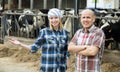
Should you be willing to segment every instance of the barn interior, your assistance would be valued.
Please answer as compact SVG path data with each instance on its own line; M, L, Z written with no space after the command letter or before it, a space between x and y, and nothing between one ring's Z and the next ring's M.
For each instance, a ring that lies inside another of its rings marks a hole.
M23 39L21 41L25 42L25 43L30 41L30 43L34 41L34 39L38 37L38 33L40 29L50 26L48 25L47 12L52 8L59 8L63 14L63 17L62 22L67 31L71 32L70 33L70 37L72 37L74 33L75 33L77 29L82 28L81 24L79 20L80 18L80 14L81 10L88 8L93 10L95 12L96 16L96 18L95 25L101 28L104 32L106 36L105 51L103 58L103 61L101 66L103 70L102 72L119 72L120 70L120 60L119 62L120 56L120 0L0 0L0 58L8 57L12 57L11 56L20 62L25 62L30 61L31 63L31 59L27 59L31 57L32 56L28 56L29 52L26 52L26 50L24 51L28 54L24 54L26 55L25 58L21 57L21 55L17 52L19 51L18 49L16 50L17 47L13 47L12 49L15 49L16 53L15 51L11 52L11 47L10 43L8 42L8 38L11 37L15 37L19 39ZM75 58L73 54L71 61L69 62L72 63L69 68L68 71L69 72L73 72L74 70L74 62L75 62L74 58ZM36 55L34 55L36 64L35 62L34 66L37 67L38 67L38 60L40 59L37 59L39 53ZM8 50L3 50L7 48ZM10 56L9 53L9 49L10 51ZM23 51L21 50L20 50L21 52ZM21 61L18 60L21 59ZM10 50L9 48L10 46Z

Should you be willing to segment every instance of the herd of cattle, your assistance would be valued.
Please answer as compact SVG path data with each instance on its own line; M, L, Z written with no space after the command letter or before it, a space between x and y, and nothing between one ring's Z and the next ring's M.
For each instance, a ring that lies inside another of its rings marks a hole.
M26 37L30 38L37 37L37 33L36 32L40 30L38 29L41 29L44 25L45 27L45 21L44 21L46 17L45 16L43 17L40 15L44 14L40 11L35 11L37 15L34 15L36 14L32 11L28 9L23 9L25 10L15 11L10 11L12 10L4 12L3 14L3 18L2 22L3 20L6 35L11 36L15 36Z
M108 48L120 50L120 12L117 10L94 10L96 14L96 16L99 18L96 18L96 20L95 25L101 28L104 32L106 37L105 46L106 47Z
M5 35L12 36L17 36L21 37L34 38L38 36L38 34L39 30L45 27L46 27L50 26L48 24L47 14L48 10L38 10L32 11L28 9L23 9L25 10L15 11L10 11L12 10L4 12L2 16L3 16L1 21L3 21L0 23L4 23L4 25ZM110 10L93 9L95 12L97 19L96 17L95 25L101 28L104 32L106 36L106 42L105 44L106 48L115 49L120 50L120 23L119 25L120 21L120 14L118 10ZM70 10L62 10L61 12L65 15L62 20L63 26L64 24L64 28L70 32L70 37L72 37L74 33L73 34L74 19L76 18L80 18L78 17L73 17L74 15L74 10L68 9ZM70 15L72 16L69 16Z

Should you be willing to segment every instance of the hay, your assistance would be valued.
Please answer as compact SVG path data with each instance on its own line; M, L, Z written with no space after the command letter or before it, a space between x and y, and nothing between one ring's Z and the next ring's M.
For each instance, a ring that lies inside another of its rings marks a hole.
M15 58L17 62L34 62L39 60L40 53L36 53L32 54L29 50L22 48L20 49L19 50L19 51L15 53L12 57L14 57Z
M102 71L103 72L120 72L120 64L112 63L105 63L101 65Z
M40 49L39 52L33 54L28 50L24 48L18 46L12 45L7 41L6 43L5 41L5 44L0 45L0 58L3 57L13 57L11 58L15 59L16 62L30 62L34 64L31 66L36 67L37 67L38 71L39 70L40 62L40 57L41 53ZM103 55L101 69L102 67L102 72L120 72L120 51L116 51L106 50L105 51ZM75 65L75 54L71 54L71 57L69 61L69 64L67 72L74 72L75 67L74 63ZM28 43L28 45L30 41L30 45L34 40L26 39L22 38L24 39L20 38L21 41L25 43Z
M0 45L0 58L3 57L9 57L13 55L17 50L18 49L11 49L7 47L4 45Z

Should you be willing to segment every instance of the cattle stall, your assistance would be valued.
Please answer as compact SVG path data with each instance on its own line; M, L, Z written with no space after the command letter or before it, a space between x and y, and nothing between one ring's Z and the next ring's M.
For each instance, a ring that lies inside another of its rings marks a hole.
M119 33L120 25L120 20L119 16L120 18L120 13L118 11L112 12L107 11L107 13L106 13L102 11L104 13L101 13L101 11L97 11L96 13L95 11L96 16L96 20L95 25L103 30L106 36L106 48L113 49L118 49L119 51L120 47L120 31ZM30 30L29 21L28 23L25 19L24 22L26 23L21 23L24 24L22 28L21 26L20 23L17 17L17 16L26 15L31 15L33 17L42 16L43 19L43 24L48 24L48 20L46 23L44 21L47 21L43 18L46 17L47 17L47 12L46 14L42 13L39 16L36 12L38 11L32 11L35 13L31 14L26 14L20 11L21 12L15 12L17 11L13 12L13 11L10 13L11 12L7 13L8 12L4 13L3 17L4 15L5 19L3 20L7 21L2 23L7 23L3 25L7 25L6 27L7 29L7 26L11 25L9 24L15 25L15 26L11 28L12 27L8 27L7 31L5 28L5 30L8 36L10 35L11 37L11 35L20 37L33 38L37 37L32 35L36 35L34 34L39 32L38 31L42 28L50 26L48 25L44 25L43 27L37 26L38 27L39 27L37 32L35 32L35 33ZM74 33L74 19L78 19L79 21L80 16L75 16L73 13L71 16L70 12L72 12L68 10L64 13L66 13L63 17L62 22L64 26L65 29L69 32L70 32L70 37L72 37ZM32 34L26 33L24 31L24 27L27 31L28 32L32 32ZM81 25L80 22L76 22L78 23L77 27L80 28ZM14 19L12 20L14 22L10 22L11 20L8 19ZM21 35L23 34L27 34L25 36ZM36 21L38 20L35 20L35 23L38 24ZM35 28L31 30L37 29ZM14 29L16 30L13 30Z
M109 49L118 50L120 50L120 11L119 10L109 9L105 10L107 9L102 10L104 9L101 10L97 9L99 10L94 10L97 17L95 23L95 25L102 29L104 33L106 38L105 39L105 47Z
M49 9L54 7L57 8L61 9L61 11L63 11L64 18L63 19L64 28L68 30L70 33L70 37L72 37L76 30L82 27L80 23L78 14L82 11L81 10L86 8L86 4L87 0L53 0L24 0L24 3L23 0L1 0L5 2L2 4L4 7L3 16L3 20L2 20L5 26L4 27L5 32L4 30L5 35L19 36L21 37L34 38L38 36L33 36L34 34L37 31L33 32L31 32L31 29L32 28L33 28L32 30L34 30L36 26L31 26L35 24L34 22L38 25L37 21L40 20L31 21L27 19L28 20L25 20L19 21L19 16L22 15L22 17L20 18L30 17L30 19L38 18L37 17L37 16L41 16L42 19L43 17L43 21L44 25L41 27L42 26L37 26L38 27L37 34L39 29L50 26L46 24L48 24L47 15L47 13ZM120 35L119 30L120 27L118 26L120 25L119 22L119 11L115 9L98 9L95 7L96 10L94 10L96 14L97 18L96 19L95 25L101 28L105 32L106 38L106 47L114 49L116 49L116 48L120 49L120 43L119 45L120 40L119 40ZM24 9L29 9L34 12L32 13L34 14L26 14L22 11L24 11ZM36 10L38 10L42 12L42 14L38 15ZM26 33L24 33L26 29L27 33ZM113 20L118 20L118 21L113 22L115 21ZM23 34L26 34L24 37ZM109 16L110 14L111 16L111 17ZM30 32L32 33L28 33L29 32ZM68 27L69 25L69 29ZM24 16L26 17L23 17ZM34 18L31 18L32 17Z
M73 35L73 31L74 33L77 26L78 27L79 24L77 23L78 21L78 16L77 18L78 12L78 8L85 8L86 4L86 0L83 1L81 0L81 2L78 0L63 0L65 1L61 0L38 0L40 1L36 0L1 0L1 4L2 8L1 12L2 12L4 20L2 18L2 21L4 25L4 34L10 36L23 36L21 35L26 34L25 36L29 38L29 37L33 38L38 36L37 35L35 36L31 36L36 34L33 33L35 32L29 33L30 32L34 30L31 30L31 28L36 29L35 27L39 27L38 28L37 32L40 29L45 27L49 25L48 24L47 16L44 16L44 14L48 14L47 13L50 8L56 7L54 8L58 8L65 11L63 11L63 12L65 16L64 15L63 21L64 24L65 22L65 26L69 26L67 24L67 22L68 22L72 21L72 23L70 23L72 26L69 25L71 29L67 29L69 30L71 34L69 35ZM41 16L42 19L43 17L43 21L44 25L42 27L40 26L32 26L36 23L37 25L38 19L36 20L32 20L33 19L38 17L36 16ZM24 11L24 9L28 9L34 13L31 14L26 14L22 11ZM42 12L42 14L38 15L37 12L38 10ZM19 16L21 16L22 20L20 20ZM31 18L31 20L30 19L25 19L26 17L29 18ZM64 20L68 20L67 21L66 23ZM68 16L68 15L72 15L73 16ZM25 33L23 32L27 32L27 34ZM74 5L73 3L74 1ZM82 2L82 6L81 4ZM63 27L65 28L67 27L65 27ZM76 25L73 25L74 24Z
M8 11L4 12L3 15L4 20L2 22L4 23L5 27L5 34L9 36L16 36L21 37L19 36L23 37L21 36L29 38L30 36L30 38L34 38L38 35L35 34L37 33L33 33L39 31L39 29L40 29L45 26L45 20L46 22L45 18L46 20L46 14L42 14L42 12L39 12L35 14L36 13L32 13L34 12L28 9L24 9L26 10L22 10L18 11L18 9L16 13L16 11L9 11L9 14ZM32 36L35 35L36 35L36 36ZM37 12L36 10L35 12Z
M29 9L25 10L27 9L25 9L20 11L17 10L17 12L15 11L9 11L9 12L7 11L3 13L4 20L3 21L5 22L3 22L5 26L5 31L6 35L11 36L25 37L28 38L36 38L38 35L38 31L43 28L46 27L50 26L47 24L49 24L47 16L47 13L43 13L44 11L42 10L32 11ZM74 19L78 19L78 16L76 16L69 14L69 11L63 11L63 12L68 14L63 15L62 22L64 26L65 29L69 31L67 32L70 32L70 37L72 37L74 29L73 26L74 28ZM80 24L77 25L77 26L78 27Z

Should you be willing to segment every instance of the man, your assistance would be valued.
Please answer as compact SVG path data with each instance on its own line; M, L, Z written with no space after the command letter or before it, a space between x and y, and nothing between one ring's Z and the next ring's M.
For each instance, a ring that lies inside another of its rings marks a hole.
M95 19L95 15L93 11L88 9L86 9L81 12L81 16L80 20L83 27L83 28L78 30L73 37L68 46L68 50L71 52L77 53L76 54L76 65L75 72L101 72L100 66L102 54L103 54L104 48L105 36L103 32L103 31L94 25Z

